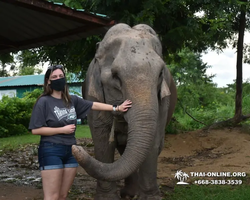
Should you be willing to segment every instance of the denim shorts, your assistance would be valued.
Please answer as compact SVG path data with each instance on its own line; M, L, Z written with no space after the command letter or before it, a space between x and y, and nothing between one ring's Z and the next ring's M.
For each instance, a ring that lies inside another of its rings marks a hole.
M71 150L72 145L65 145L48 142L40 142L39 148L38 149L38 153L39 169L42 170L58 169L67 168L73 168L78 167L78 164L76 160L72 154L72 148Z

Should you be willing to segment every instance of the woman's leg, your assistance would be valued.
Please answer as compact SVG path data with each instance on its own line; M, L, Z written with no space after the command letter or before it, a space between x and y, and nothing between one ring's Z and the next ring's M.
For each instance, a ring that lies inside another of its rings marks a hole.
M77 169L76 167L74 168L64 168L63 171L61 186L60 191L60 195L59 200L66 200L66 198L73 182L76 174Z
M66 145L56 144L48 142L41 142L39 149L39 160L41 173L42 177L44 194L44 200L65 200L75 177L78 164L72 154L71 145Z
M63 179L64 169L53 169L49 170L45 170L41 171L42 180L44 196L44 200L58 200L60 196L60 190L62 183Z

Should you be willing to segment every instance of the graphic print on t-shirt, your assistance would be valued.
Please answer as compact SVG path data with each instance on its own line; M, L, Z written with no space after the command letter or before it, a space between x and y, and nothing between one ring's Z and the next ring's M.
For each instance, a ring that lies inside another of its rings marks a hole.
M56 115L59 121L64 118L67 117L67 120L74 120L76 119L76 115L75 108L73 106L69 109L65 108L58 108L56 105L54 108L54 112Z

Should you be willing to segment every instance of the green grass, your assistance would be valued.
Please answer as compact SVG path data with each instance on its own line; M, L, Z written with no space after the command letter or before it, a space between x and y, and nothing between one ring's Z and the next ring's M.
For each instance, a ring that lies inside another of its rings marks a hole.
M215 185L205 186L199 185L201 186L194 185L190 185L192 186L175 186L174 190L175 191L166 193L166 198L163 199L168 200L249 200L250 196L250 192L249 185L232 186L222 185Z
M5 151L9 151L14 150L20 147L21 146L28 144L38 144L40 140L40 136L36 135L32 135L31 133L29 134L27 134L19 136L15 136L4 138L0 138L0 155ZM89 126L85 125L77 125L76 134L76 138L91 138L91 134L90 131Z
M76 133L75 137L76 135L76 138L90 138L92 137L90 131L89 126L87 125L77 125Z

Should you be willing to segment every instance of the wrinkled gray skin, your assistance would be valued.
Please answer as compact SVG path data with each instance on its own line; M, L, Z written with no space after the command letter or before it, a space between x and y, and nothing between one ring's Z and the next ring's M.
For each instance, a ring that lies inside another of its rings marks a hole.
M162 49L161 44L154 30L150 27L143 24L137 25L132 28L125 24L117 24L110 29L100 43L95 56L89 67L84 88L84 98L94 101L103 102L110 104L121 104L124 100L129 99L133 102L132 107L126 113L114 112L92 111L88 116L88 120L92 135L95 147L95 159L89 155L80 146L72 146L73 153L81 166L92 176L98 180L95 200L111 200L120 199L117 190L115 181L125 179L125 187L119 192L122 197L127 195L131 196L138 195L140 199L161 199L160 196L157 183L157 159L164 145L165 127L173 114L177 97L176 92L176 88L171 75L162 58ZM115 147L122 156L114 162L114 157Z

